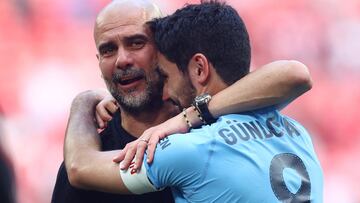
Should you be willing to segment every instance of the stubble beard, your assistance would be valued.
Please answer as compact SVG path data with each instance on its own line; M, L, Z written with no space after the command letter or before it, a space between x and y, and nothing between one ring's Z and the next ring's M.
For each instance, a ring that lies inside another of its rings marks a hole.
M159 109L163 104L162 97L163 84L163 79L157 71L154 71L146 75L144 70L140 69L136 69L137 72L141 72L144 76L145 82L145 90L138 90L135 88L124 91L117 88L117 78L119 77L118 73L113 75L112 81L105 81L111 94L117 101L121 107L122 110L130 114L136 115L140 113L147 112L155 111Z

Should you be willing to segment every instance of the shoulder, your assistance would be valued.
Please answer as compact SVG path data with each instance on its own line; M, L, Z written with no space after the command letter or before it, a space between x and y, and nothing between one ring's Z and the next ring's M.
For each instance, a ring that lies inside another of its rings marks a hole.
M154 186L160 188L166 186L181 186L187 180L189 176L196 177L201 177L201 174L204 170L208 154L207 153L207 147L204 143L208 142L207 139L199 139L198 131L185 134L174 134L160 141L156 149L153 162L152 164L145 164L147 169L149 178L154 184Z
M202 128L194 129L187 133L183 134L174 134L163 139L159 142L156 149L156 153L161 154L172 156L176 155L183 156L193 153L197 152L205 148L206 149L208 145L207 144L213 141L213 134L210 126L203 126Z
M168 157L172 157L172 159L178 159L175 161L179 161L183 159L182 158L195 153L198 149L200 147L196 144L198 143L201 136L199 132L193 133L195 132L189 132L191 133L181 134L175 134L167 137L161 140L160 141L157 146L155 154L155 158L159 161L162 159L167 159Z

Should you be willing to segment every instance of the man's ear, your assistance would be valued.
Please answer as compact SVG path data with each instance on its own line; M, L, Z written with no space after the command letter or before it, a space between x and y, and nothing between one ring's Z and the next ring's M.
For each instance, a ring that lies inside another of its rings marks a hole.
M96 54L96 57L99 61L99 54Z
M189 75L191 79L194 82L196 82L202 85L205 85L207 82L210 76L210 69L209 62L205 55L201 54L202 53L198 53L194 55L193 56L190 61L189 68Z

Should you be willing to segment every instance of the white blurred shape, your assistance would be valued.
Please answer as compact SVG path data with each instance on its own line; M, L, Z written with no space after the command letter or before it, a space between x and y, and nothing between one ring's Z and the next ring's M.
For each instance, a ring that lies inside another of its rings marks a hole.
M52 122L50 118L61 117L68 114L70 103L77 91L77 82L75 79L74 74L69 71L66 64L61 63L61 61L47 61L46 63L40 64L41 66L29 75L25 75L22 82L23 83L23 87L21 95L23 108L28 116L30 116L42 125L46 124L46 122Z
M359 57L360 47L360 22L358 19L357 21L349 19L336 22L333 23L329 30L330 54L329 60L330 60L332 70L336 73L341 73L347 69L355 71L360 71L360 61Z

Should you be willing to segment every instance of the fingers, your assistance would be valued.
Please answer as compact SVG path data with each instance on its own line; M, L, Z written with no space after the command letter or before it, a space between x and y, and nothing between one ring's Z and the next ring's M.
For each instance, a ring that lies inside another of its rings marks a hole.
M96 121L99 129L103 129L107 127L107 122L103 121L103 120L99 114L98 113L97 111L95 114Z
M115 113L117 111L118 107L115 101L112 97L106 97L106 98L99 102L96 107L96 112L95 114L96 120L100 129L102 129L106 127L108 122L112 119L112 115L111 114Z
M128 145L126 145L124 149L120 151L119 155L113 158L113 162L119 163L120 162L125 158L126 153L128 149Z
M107 122L109 122L112 118L112 117L107 111L104 107L98 104L96 107L96 112L95 114L96 120L100 128L105 128L107 124Z
M132 142L128 144L127 143L128 148L126 152L125 158L123 160L120 164L120 169L125 170L123 169L127 169L130 165L135 155L136 151L137 147L136 149L136 143L139 141L137 140Z
M155 134L152 134L147 145L147 163L152 163L153 160L156 147L160 139L160 136L158 136L154 133Z
M103 121L107 121L106 122L111 120L112 118L112 117L107 109L106 106L110 104L104 104L104 103L102 100L96 107L96 112Z
M137 149L135 157L135 162L134 169L139 170L140 170L144 156L145 151L147 147L147 140L145 139L139 139L138 146L137 144Z
M105 104L105 108L111 113L113 114L114 113L117 111L118 107L117 103L115 99L112 99L108 101L103 100L105 101L103 102L107 102Z

